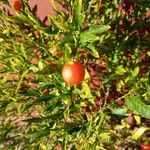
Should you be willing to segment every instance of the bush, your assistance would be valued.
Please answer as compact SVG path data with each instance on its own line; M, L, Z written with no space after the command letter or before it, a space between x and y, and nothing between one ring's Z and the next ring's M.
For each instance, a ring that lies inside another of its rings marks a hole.
M40 149L45 150L56 149L83 149L87 150L94 149L111 149L140 148L140 143L150 143L149 132L150 107L149 66L149 59L150 55L149 46L149 7L144 1L124 0L125 1L118 0L112 1L106 0L100 1L96 1L89 0L85 1L79 0L71 0L57 1L64 9L60 10L52 0L52 4L55 11L55 17L47 16L51 26L46 26L36 17L32 13L26 0L21 2L22 8L15 11L15 16L9 16L3 11L0 12L0 89L0 136L0 149ZM78 61L83 64L86 70L84 81L79 85L70 85L64 82L61 73L63 65L71 61ZM6 0L2 2L10 6L12 5Z

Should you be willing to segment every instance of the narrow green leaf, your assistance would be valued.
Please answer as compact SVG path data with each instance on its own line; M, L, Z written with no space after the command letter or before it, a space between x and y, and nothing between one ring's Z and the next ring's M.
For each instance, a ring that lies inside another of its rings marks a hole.
M60 112L57 111L56 113L48 116L44 118L44 119L56 121L57 120L61 120L64 116L63 111L58 111Z
M92 26L80 35L80 39L79 43L82 45L85 45L86 43L90 43L94 42L101 39L100 38L100 37L95 34L99 34L102 33L108 30L109 28L110 30L110 26L106 25L92 25Z
M19 46L21 52L23 56L26 60L28 59L26 51L23 45L24 44L20 44L20 48Z
M49 94L51 95L43 96L38 98L34 101L32 103L28 103L25 105L24 106L22 111L24 111L22 112L26 111L35 105L39 105L44 102L46 102L55 98L57 96L54 94Z
M82 92L77 88L75 87L73 91L74 94L78 94L78 95Z
M30 90L30 89L25 93L23 94L26 96L40 96L40 93L36 90Z
M29 20L30 18L31 23L32 21L34 25L41 26L42 24L39 18L33 15L33 14L30 10L28 5L26 4L28 3L24 3L25 8L24 9L25 12L28 18Z
M62 31L65 32L69 31L67 27L66 23L62 22L64 23L60 22L60 20L56 20L55 18L49 17L51 21L51 24L56 28L57 28Z
M55 111L58 107L58 109L61 108L62 104L61 105L61 101L58 100L60 99L54 99L43 111L44 114L47 114L53 111L54 109Z
M138 128L134 133L133 131L132 138L132 139L137 140L143 135L145 131L150 130L150 128L145 127L142 127Z
M124 69L122 65L118 66L117 66L115 71L118 75L122 75L127 72L126 71L125 69Z
M134 115L134 119L135 119L137 125L140 125L141 123L141 117L137 115Z
M127 107L133 111L135 111L141 115L143 117L150 119L150 105L147 105L143 102L137 97L135 96L131 96L133 97L127 97L126 99L126 103Z
M6 101L0 101L0 114L7 112L5 111L7 108L7 106L12 102L8 100L4 100Z
M22 121L30 123L40 123L44 121L44 119L42 118L32 118L23 120Z
M100 39L99 38L99 37L93 34L87 33L83 33L85 34L81 34L79 43L80 43L81 46L83 46L87 44L88 43L92 43Z
M34 101L34 103L39 103L44 101L45 102L50 100L56 97L58 97L54 94L50 94L46 96L43 96Z
M117 85L116 83L117 91L121 91L121 88L124 86L125 82L124 84L123 80L118 80Z
M69 138L68 133L65 133L65 136L63 142L63 149L66 150L67 150L67 145Z
M114 108L112 111L113 114L120 115L126 115L127 111L127 108L125 107L123 108Z
M86 34L84 33L95 34L99 34L104 32L110 29L110 26L108 25L92 25L88 28L90 29L88 29L83 33Z
M73 16L73 20L80 28L82 25L83 20L82 15L82 0L76 0L74 3Z
M65 35L65 37L60 41L59 45L62 46L63 46L68 43L72 43L73 41L73 39L71 35Z
M132 77L136 77L138 75L139 71L139 67L137 67L139 66L135 67L132 73Z
M39 71L39 68L37 66L31 65L29 68L29 70L34 72L35 73Z
M92 99L93 97L91 93L91 90L87 84L88 83L83 82L82 85L81 93L80 96L84 99Z
M16 95L21 86L23 79L26 75L28 72L28 70L24 70L18 83L17 86L15 93Z
M91 54L92 55L97 58L99 58L99 53L98 52L92 44L88 44L87 47L89 51Z
M18 15L14 17L3 15L5 14L1 14L1 17L5 18L8 22L10 22L14 24L19 23L29 24L32 25L32 23L25 15L21 14L16 14Z
M72 52L72 50L70 44L65 44L65 48L64 51L65 49L64 53L65 51L64 55L64 59L67 61L71 60L70 59L70 55Z
M40 71L44 69L44 61L40 60L38 63L38 66Z
M2 38L0 38L0 42L4 42L4 39Z
M21 23L33 25L32 21L31 20L30 21L28 17L23 14L19 13L16 14L18 15L14 18L12 19L15 20L17 23Z
M34 139L43 137L49 134L50 132L49 128L44 128L46 129L43 129L35 131L32 132L27 134L26 136L29 138Z

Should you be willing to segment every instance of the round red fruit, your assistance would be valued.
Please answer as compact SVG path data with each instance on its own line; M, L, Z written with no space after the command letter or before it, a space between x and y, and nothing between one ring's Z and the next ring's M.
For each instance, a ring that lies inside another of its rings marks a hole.
M83 65L81 63L77 62L70 62L72 63L68 63L63 66L62 72L62 76L65 82L66 82L72 85L77 85L81 83L84 79L85 73L85 69Z
M22 2L19 0L15 0L13 4L13 8L18 11L20 11L22 7Z
M150 144L141 144L141 146L142 150L150 150Z

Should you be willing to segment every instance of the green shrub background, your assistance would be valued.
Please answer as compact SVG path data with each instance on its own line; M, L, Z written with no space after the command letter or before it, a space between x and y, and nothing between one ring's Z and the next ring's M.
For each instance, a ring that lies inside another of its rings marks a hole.
M73 150L77 149L94 150L136 148L140 148L140 143L150 143L149 133L150 105L150 89L149 78L150 68L149 61L150 53L149 49L150 37L150 29L149 31L150 19L148 1L124 0L125 1L117 0L64 0L56 2L62 4L66 11L59 10L53 1L52 2L55 12L55 17L48 16L48 20L52 25L45 27L41 21L33 15L28 5L27 0L23 2L21 11L16 11L16 16L8 16L2 10L0 13L0 149L8 149L17 150L22 149L47 150L56 149ZM82 84L78 86L71 86L65 83L62 78L61 73L62 66L67 62L75 59L81 61L86 69L86 75ZM95 76L98 80L99 85L90 86L93 78L88 67L93 68ZM63 57L57 57L56 52L64 51ZM6 0L0 2L8 4L11 8L11 4ZM100 65L103 61L108 65L105 66Z

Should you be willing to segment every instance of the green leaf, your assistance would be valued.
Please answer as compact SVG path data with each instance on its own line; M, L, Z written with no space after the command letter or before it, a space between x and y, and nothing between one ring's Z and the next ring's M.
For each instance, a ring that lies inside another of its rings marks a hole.
M6 101L0 101L0 114L5 113L6 113L7 106L10 106L8 105L12 102L8 100L4 100Z
M31 65L29 68L29 70L33 71L35 73L39 71L39 68L37 66Z
M82 15L82 11L81 13L82 9L83 6L82 5L82 0L76 0L74 3L73 16L73 22L75 22L80 28L82 25L83 20Z
M3 32L3 34L9 37L11 34L11 30L9 29L5 29Z
M69 138L68 133L65 133L63 143L63 149L66 150L67 150L67 144L69 140Z
M45 63L44 65L44 61L41 60L38 62L38 66L40 71L44 69L45 66L44 67Z
M56 20L56 19L49 16L50 20L51 20L51 24L56 28L57 28L62 31L65 32L69 31L67 27L66 22L64 23L65 22L60 22L60 20Z
M141 117L137 115L134 115L134 119L135 119L137 125L140 125L141 123Z
M18 47L15 48L21 49L20 50L23 56L26 60L28 59L26 51L23 45L24 44L19 44Z
M34 101L33 103L37 103L35 104L42 102L46 102L53 99L53 98L58 97L54 94L50 94L46 96L43 96Z
M133 111L135 111L141 115L143 117L150 119L150 105L147 105L143 102L137 97L135 96L131 96L133 97L127 97L126 99L126 103L127 107Z
M21 86L22 82L24 78L28 72L28 70L23 70L23 72L17 85L17 87L15 93L16 95Z
M33 25L32 21L31 20L30 21L28 17L23 14L19 13L17 13L17 15L14 19L17 23L21 23Z
M68 43L72 43L73 41L73 39L71 35L65 35L65 37L60 41L59 45L62 46L63 46Z
M40 138L45 136L49 134L50 132L49 128L44 128L46 129L43 129L35 131L32 132L27 134L27 137L33 139Z
M135 67L132 73L132 77L136 77L138 75L139 71L139 67L137 67L139 66Z
M99 58L99 54L95 48L92 44L88 44L87 47L89 51L91 54L92 55L97 58Z
M115 71L118 75L122 75L127 72L126 71L125 69L124 69L122 65L118 66L117 66Z
M2 38L0 38L0 42L4 42L4 39Z
M100 38L97 36L93 34L87 33L83 33L85 34L81 34L79 43L80 43L81 46L86 45L88 43L92 43L99 40Z
M79 95L81 91L77 88L75 87L73 91L74 94L78 94Z
M58 107L58 109L61 108L62 105L60 100L59 99L55 99L51 101L49 105L47 105L47 106L43 111L44 114L48 114L54 110L57 110Z
M127 111L127 108L125 107L123 108L115 108L112 110L112 114L121 115L126 115Z
M93 96L91 92L91 90L87 84L88 83L83 82L82 85L81 94L80 95L84 100L85 98L90 100L91 99L92 100ZM91 102L92 102L93 101L91 101Z
M72 52L71 46L69 44L65 44L65 48L64 51L65 49L64 58L67 62L68 61L70 60L70 55Z
M61 120L64 116L63 111L58 111L60 112L57 111L56 113L48 116L43 119L47 120L46 119L50 122L50 119L52 123L54 121L55 122L57 120Z
M82 89L80 90L77 88L76 87L73 91L74 94L76 94L80 95L81 98L86 99L84 98L88 99L92 99L93 97L92 92L91 94L91 90L88 85L84 82L82 84Z
M82 45L87 45L85 44L90 43L100 40L100 37L95 34L99 34L102 33L108 30L109 28L110 30L110 26L106 25L92 25L92 26L80 35L80 39L79 43Z
M30 10L27 4L28 3L24 3L25 8L24 9L25 12L28 17L29 20L30 18L31 23L32 21L34 25L41 26L42 24L39 18L33 15L33 14Z
M23 120L22 121L30 123L40 123L44 121L44 119L42 118L32 118Z
M43 96L38 98L34 101L33 102L28 104L28 103L25 105L24 106L23 111L26 111L35 105L39 105L44 102L47 102L55 98L56 97L58 97L54 94L49 94L51 95Z
M83 33L86 34L88 33L89 34L99 34L104 32L110 29L110 26L108 25L92 25L88 28L90 29L88 29Z
M137 140L143 135L145 131L150 130L150 128L145 127L142 127L138 128L134 133L133 131L132 138L132 139Z
M23 94L26 96L40 96L40 92L39 94L38 90L33 90L29 89L29 91L28 89L26 93Z
M32 25L32 22L27 18L29 17L24 16L26 15L20 14L16 14L18 15L14 17L3 15L5 14L1 14L3 18L4 18L9 22L13 23L14 24L19 23L20 24L21 23L28 24Z

